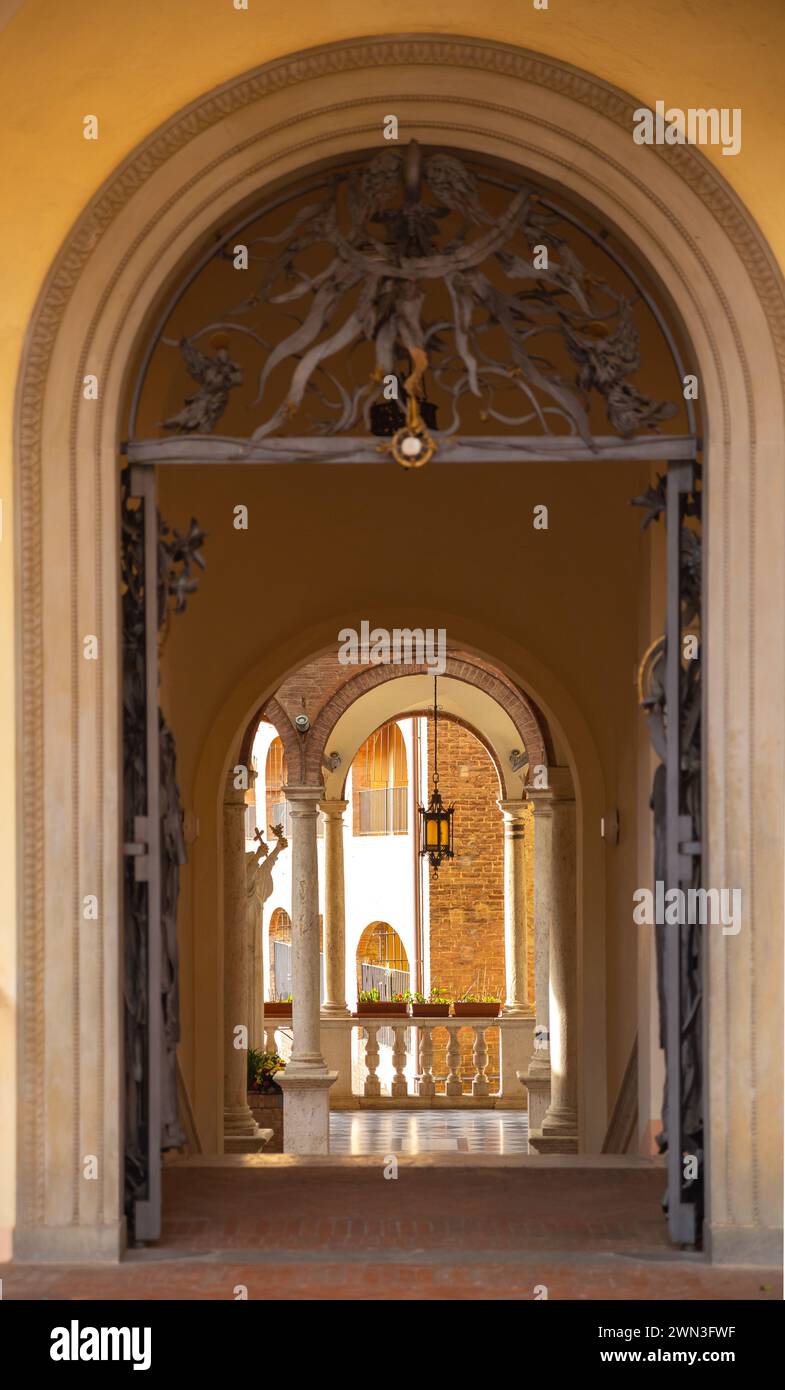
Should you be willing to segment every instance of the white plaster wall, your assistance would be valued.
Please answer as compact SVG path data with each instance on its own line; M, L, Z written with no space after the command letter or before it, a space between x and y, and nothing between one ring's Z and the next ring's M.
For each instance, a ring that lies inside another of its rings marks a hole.
M344 865L346 920L346 1003L353 1011L357 1002L357 947L365 927L376 921L385 921L400 935L409 963L413 987L416 947L415 928L413 827L410 814L406 835L354 836L352 820L352 791L350 770L344 795L349 804L344 817ZM281 907L291 916L291 849L281 852L273 871L274 890L264 907L262 924L265 992L267 998L270 972L269 927L274 910ZM266 788L264 775L268 750L276 735L273 725L261 723L252 748L258 770L256 785L257 825L268 838L270 829L265 823ZM399 721L407 756L407 771L410 778L413 764L412 720ZM318 839L319 911L324 910L324 839ZM253 841L247 841L247 849L253 848ZM426 721L420 720L423 732Z

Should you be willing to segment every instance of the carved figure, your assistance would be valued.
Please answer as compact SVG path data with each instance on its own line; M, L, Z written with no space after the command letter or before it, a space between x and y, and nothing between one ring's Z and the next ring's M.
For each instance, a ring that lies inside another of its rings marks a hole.
M184 432L210 433L226 409L231 389L243 383L243 373L241 367L232 361L225 347L219 348L214 358L199 351L187 338L181 338L180 349L190 375L201 385L201 390L186 399L183 409L175 415L161 422L164 428Z

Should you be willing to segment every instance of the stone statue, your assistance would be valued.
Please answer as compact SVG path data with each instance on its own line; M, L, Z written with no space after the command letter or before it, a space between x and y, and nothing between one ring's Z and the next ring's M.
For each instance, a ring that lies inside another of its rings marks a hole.
M273 868L280 853L289 846L280 824L271 827L277 841L272 853L257 827L253 838L258 842L258 849L246 852L246 910L249 939L250 976L249 981L250 994L248 1015L250 1022L250 1036L249 1043L252 1048L263 1048L263 984L261 926L264 905L273 892Z

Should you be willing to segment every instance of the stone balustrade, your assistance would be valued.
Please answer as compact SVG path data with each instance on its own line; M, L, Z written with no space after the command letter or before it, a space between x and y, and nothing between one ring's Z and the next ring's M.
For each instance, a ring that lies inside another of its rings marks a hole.
M466 1018L420 1017L413 1019L392 1016L321 1017L321 1049L328 1066L339 1074L331 1092L331 1108L400 1107L465 1107L526 1108L526 1096L517 1073L526 1070L533 1046L534 1018L510 1016ZM266 1019L266 1046L286 1056L291 1021ZM434 1034L438 1029L447 1031L446 1070L437 1072L434 1067ZM499 1075L489 1077L487 1035L492 1030L499 1030ZM470 1076L462 1066L461 1029L472 1033Z

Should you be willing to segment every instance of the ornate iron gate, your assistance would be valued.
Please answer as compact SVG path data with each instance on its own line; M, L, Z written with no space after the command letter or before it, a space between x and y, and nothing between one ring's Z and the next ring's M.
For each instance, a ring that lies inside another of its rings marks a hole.
M186 859L179 794L176 782L174 739L158 707L158 639L173 599L175 611L181 611L196 584L192 576L193 563L202 565L200 550L203 536L193 521L186 536L162 525L157 511L155 469L135 466L127 472L123 500L122 546L123 625L124 1041L125 1069L125 1206L130 1229L137 1241L158 1239L161 1227L161 1152L185 1142L178 1116L176 1045L180 1035L176 927L179 867Z
M641 703L647 711L652 742L661 762L655 774L652 796L655 832L654 885L663 885L658 901L667 903L670 890L695 890L701 885L702 802L701 712L702 696L700 629L702 552L699 466L689 461L669 463L667 474L636 503L649 509L644 527L664 513L666 524L667 609L665 634L647 653L641 668ZM703 928L688 917L673 924L658 920L655 924L661 1044L665 1050L666 1080L663 1101L663 1130L657 1141L668 1157L667 1211L670 1236L678 1244L696 1244L701 1238L704 1192L703 1067ZM685 634L694 639L695 650L685 657Z

